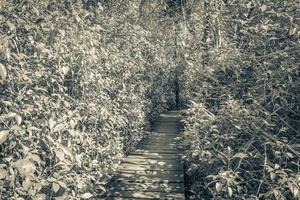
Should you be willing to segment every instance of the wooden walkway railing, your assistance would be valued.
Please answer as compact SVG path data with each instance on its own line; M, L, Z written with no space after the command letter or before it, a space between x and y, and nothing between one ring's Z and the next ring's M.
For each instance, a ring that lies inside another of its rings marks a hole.
M105 199L185 199L184 190L184 173L180 158L181 151L178 147L179 131L181 126L180 121L180 113L175 111L171 111L161 115L158 121L154 124L153 131L149 136L141 141L136 150L131 153L121 164L116 174L106 186L107 192Z

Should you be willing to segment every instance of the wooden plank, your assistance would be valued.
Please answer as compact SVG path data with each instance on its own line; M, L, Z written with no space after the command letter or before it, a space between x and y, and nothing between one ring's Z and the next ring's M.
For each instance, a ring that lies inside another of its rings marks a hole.
M181 160L181 159L180 155L175 155L177 154L172 155L168 154L162 154L158 155L154 154L154 155L152 154L148 155L150 154L146 155L137 154L135 155L130 155L126 158L135 157L135 158L148 159L163 160Z
M158 142L151 140L149 141L144 141L138 144L137 146L147 145L151 145L156 146L154 145L158 146L157 145L161 146L165 145L174 146L178 144L180 144L180 143L176 141L170 142L169 143L165 142L157 141Z
M162 132L167 133L176 134L180 131L177 127L169 126L157 126L159 127L154 127L153 131L154 130L156 132Z
M150 143L148 144L141 144L137 145L138 150L139 149L150 150L159 150L172 151L177 152L179 148L180 149L181 149L181 145L173 144L156 144Z
M131 153L131 155L135 155L148 156L152 158L165 158L163 159L170 158L168 159L176 158L180 158L181 156L181 154L179 153L173 153L175 152L170 153L166 153L151 151L147 150L147 151L139 149L136 150Z
M156 192L152 192L134 191L116 191L112 192L108 192L107 196L109 197L119 197L123 198L140 199L175 199L173 200L185 199L184 194L185 193L174 193ZM117 198L113 198L115 199Z
M184 192L184 185L181 183L138 183L130 182L125 184L122 182L111 182L107 185L108 191L138 191L157 192Z
M174 176L183 178L184 175L180 173L184 171L182 169L180 170L156 170L158 171L148 170L137 171L127 170L120 170L120 173L128 174L139 175L149 175L150 177L154 176L158 176L164 178L162 177L168 178L166 177Z
M157 147L174 146L178 146L180 145L178 141L162 141L156 140L158 141L152 140L147 140L149 141L144 141L138 144L138 146L147 145L153 145L154 147L158 146Z
M181 125L176 121L158 121L154 123L152 127L153 128L159 127L162 126L167 127L171 127L173 128L174 127L176 128L179 127L183 126Z
M152 155L156 154L160 155L161 154L178 154L182 152L180 151L173 150L171 151L166 151L158 149L144 149L139 147L131 153L131 155L138 154L138 153L149 154L154 154Z
M177 129L183 126L181 125L177 122L169 122L159 121L155 123L154 123L152 127L154 129L161 127L166 127L171 129L172 131L172 129L179 130Z
M156 133L151 136L142 140L141 139L141 143L146 142L151 142L155 143L159 142L162 143L166 143L179 142L180 141L182 137L180 135L170 136L157 133Z
M166 154L179 154L182 152L179 150L175 150L159 149L154 149L148 148L150 149L144 149L144 147L138 147L135 151L134 150L132 154L131 152L132 155L142 153L151 153Z
M152 150L165 150L177 152L180 149L182 149L182 145L178 144L169 144L153 143L146 143L144 144L140 144L136 146L137 149Z
M168 142L164 141L147 140L149 141L144 141L139 144L140 145L150 145L163 147L166 146L178 146L181 144L177 141L172 141Z
M164 120L164 119L169 120L177 120L178 121L182 120L182 116L180 115L175 115L167 117L166 117L162 115L158 118L157 122L158 121L161 119Z
M155 170L157 171L149 170L142 170L138 171L126 170L119 170L119 173L123 173L142 175L156 176L165 177L173 176L175 175L179 177L183 177L183 173L180 173L184 171L182 170L173 171L167 170Z
M170 121L168 120L180 121L181 119L181 115L176 114L174 115L165 114L161 114L159 118L158 117L158 121L163 120Z
M169 117L169 119L165 118L162 118L158 119L157 123L158 122L163 123L161 122L171 123L175 123L182 124L181 120L180 122L181 119L175 118L170 119Z
M157 133L152 136L144 139L140 141L140 143L151 142L156 143L158 142L163 143L167 143L165 144L172 142L179 142L181 139L181 137L177 135L172 135L172 136L160 134Z
M182 137L181 134L177 133L163 132L152 132L147 139L152 139L153 137L160 138L173 139L171 138L176 139L177 139L177 140Z
M181 165L181 160L179 159L169 159L167 160L157 159L143 158L131 156L126 158L125 158L122 163L140 164L146 164L144 165L150 164L154 164L156 163L160 165L166 164Z
M169 139L168 141L168 139L160 141L158 140L154 140L150 139L146 141L147 140L145 140L138 144L141 145L150 145L148 144L155 145L167 145L171 146L178 145L179 143L179 142L173 139L174 140Z
M148 164L146 165L138 164L122 163L118 169L123 170L121 169L128 170L133 170L131 171L140 170L181 170L182 168L182 166L181 165L177 165L167 164L160 165L156 163L157 164Z
M182 124L179 119L174 118L172 119L160 118L162 119L160 119L153 123L153 125L159 124L163 124L170 125L170 124L175 125L175 126L180 125Z
M141 147L139 147L139 149L148 150L154 151L157 152L166 153L170 153L175 152L173 153L178 153L182 152L179 150L182 149L178 146L179 147L171 147L165 146L167 147L161 147L159 146L157 147L149 145L145 145Z
M152 131L149 135L150 136L154 135L167 136L174 137L175 136L176 137L181 135L181 133L179 132L171 132L167 131L167 132L155 130L156 131Z
M157 127L154 129L152 129L152 133L148 134L151 136L153 132L154 133L157 133L155 132L160 133L165 133L167 135L178 135L180 132L180 130L176 129L173 127L172 129L168 129L168 127Z
M183 183L184 181L183 171L182 170L178 171L167 171L163 172L155 171L137 171L139 172L144 172L142 173L135 173L136 171L131 171L125 170L127 171L121 171L117 174L111 179L111 182L123 182L148 183Z

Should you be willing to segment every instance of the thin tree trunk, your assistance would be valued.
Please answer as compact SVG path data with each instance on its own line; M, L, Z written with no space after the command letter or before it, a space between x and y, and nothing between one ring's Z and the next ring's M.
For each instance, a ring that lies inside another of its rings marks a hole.
M208 9L209 3L205 0L204 3L204 14L203 27L204 27L203 31L203 35L202 40L203 46L202 63L203 67L206 67L209 63L209 46L208 42L209 32L209 16Z

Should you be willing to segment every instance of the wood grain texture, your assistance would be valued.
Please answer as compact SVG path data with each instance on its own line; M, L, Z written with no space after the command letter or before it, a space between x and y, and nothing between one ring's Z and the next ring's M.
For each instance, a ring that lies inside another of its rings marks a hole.
M184 192L184 177L183 166L181 162L181 149L178 143L181 137L180 132L181 127L180 120L181 118L179 113L175 111L171 111L160 115L159 120L153 124L153 131L148 137L144 139L137 145L137 149L130 153L130 155L124 159L115 175L106 186L107 192L104 199L185 199Z

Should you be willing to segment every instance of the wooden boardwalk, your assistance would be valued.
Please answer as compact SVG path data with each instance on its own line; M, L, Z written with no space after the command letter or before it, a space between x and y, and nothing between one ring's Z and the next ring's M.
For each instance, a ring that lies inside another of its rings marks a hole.
M106 199L185 199L184 192L184 178L183 165L181 164L180 157L181 151L178 147L178 139L180 127L180 113L175 111L170 111L161 115L153 127L153 132L138 145L136 150L131 153L121 164L116 174L106 186L107 190Z

